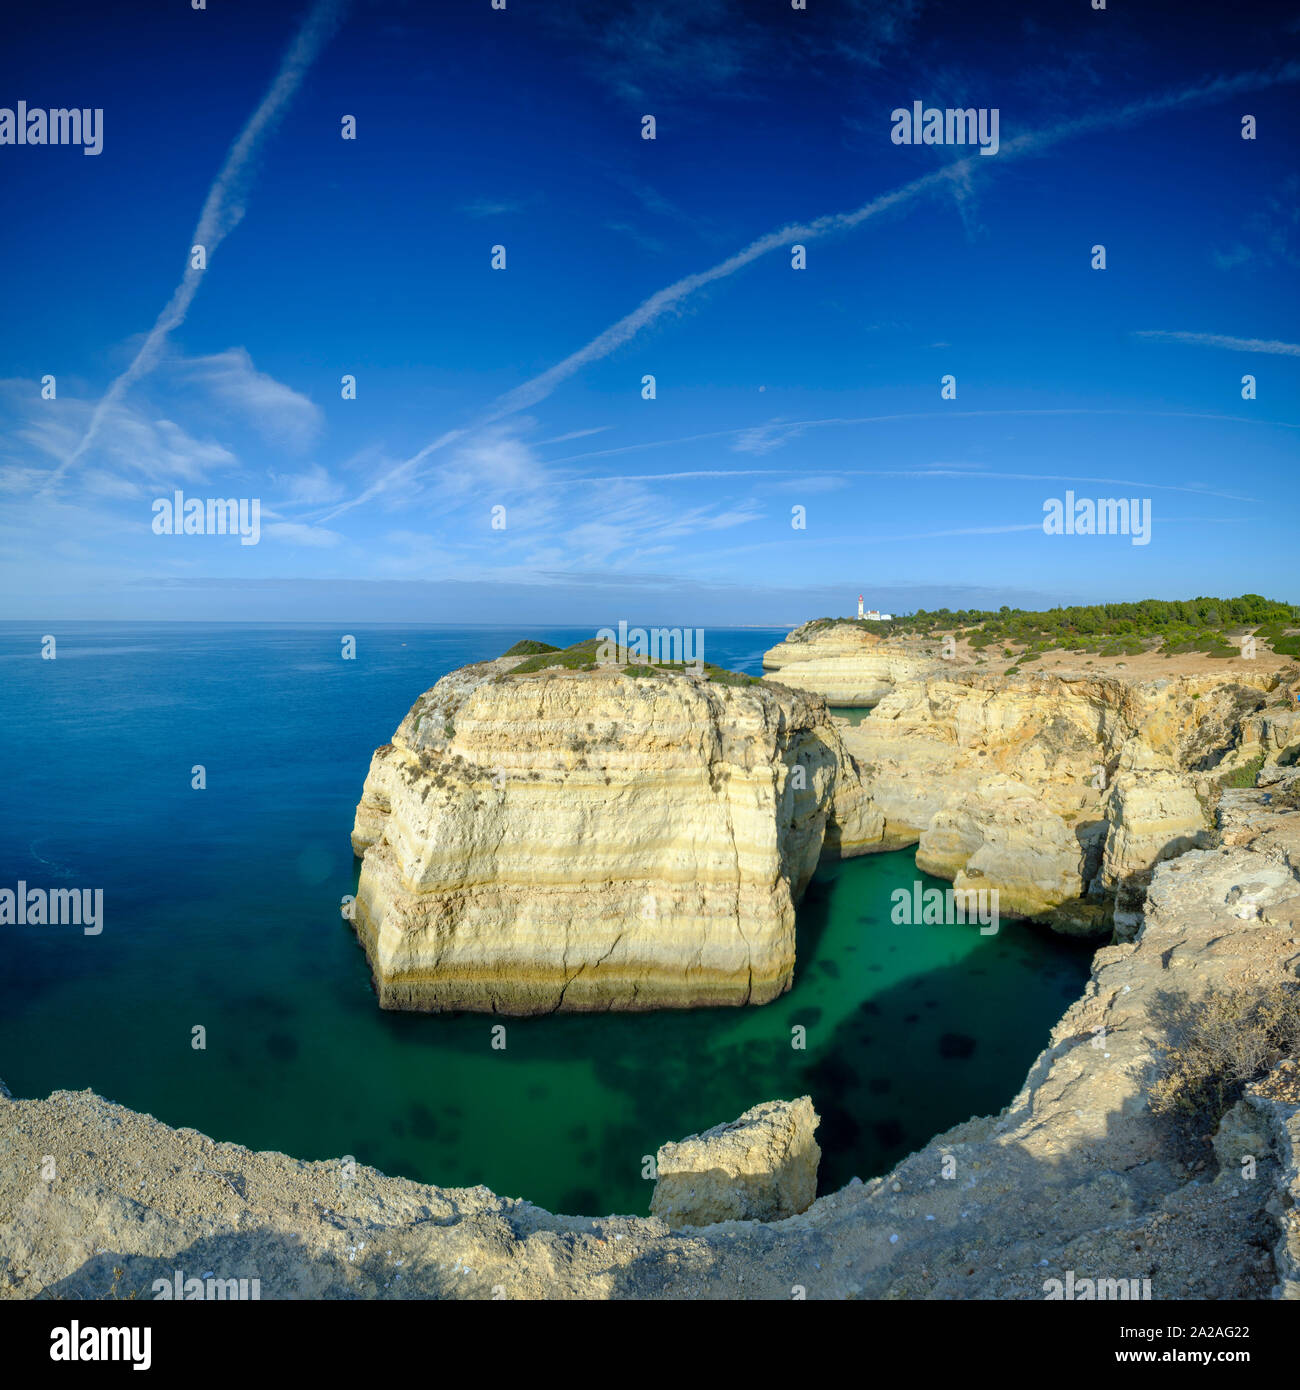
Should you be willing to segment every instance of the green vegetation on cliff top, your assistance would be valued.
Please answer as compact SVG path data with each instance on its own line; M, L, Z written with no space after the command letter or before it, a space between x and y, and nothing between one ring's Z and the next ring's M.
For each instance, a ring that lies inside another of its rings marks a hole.
M962 633L977 650L1010 642L1023 648L1022 661L1049 650L1068 650L1114 656L1154 651L1166 655L1198 651L1223 658L1240 655L1240 645L1227 638L1251 635L1280 655L1300 656L1300 608L1252 594L1231 598L1202 597L1185 601L1143 600L1139 602L1060 607L1040 612L1003 607L999 610L923 610L885 622L826 617L805 625L808 631L844 624L859 625L881 636L924 636L950 631Z
M502 655L506 657L519 654L525 650L531 650L531 655L514 667L509 674L513 675L526 674L556 667L574 670L594 669L596 653L598 644L595 638L562 649L544 644L525 641L516 644Z
M519 655L526 651L532 653L508 672L509 676L523 675L556 668L581 671L594 671L598 666L597 657L601 642L594 637L561 650L543 643L527 640L514 644L503 656ZM620 664L624 673L634 677L656 677L667 672L680 672L694 668L695 663L668 662L649 664L626 662ZM761 678L734 671L705 662L703 667L707 680L720 684L736 686L760 684Z
M553 645L533 639L522 639L510 647L506 652L502 653L502 657L523 656L530 656L560 651L561 649Z

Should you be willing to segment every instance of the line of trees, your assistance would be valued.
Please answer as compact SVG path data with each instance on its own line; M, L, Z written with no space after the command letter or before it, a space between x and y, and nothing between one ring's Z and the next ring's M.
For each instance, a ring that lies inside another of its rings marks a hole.
M1300 656L1300 607L1249 593L1233 598L1203 597L1173 601L1147 599L1136 602L1057 607L1043 611L1027 611L1004 606L998 610L922 610L886 623L868 622L862 625L883 635L927 635L943 631L961 631L978 650L997 643L1023 647L1027 653L1066 649L1116 654L1155 650L1164 652L1199 651L1221 656L1237 655L1240 647L1226 638L1252 634L1281 654ZM850 618L826 621L859 622Z

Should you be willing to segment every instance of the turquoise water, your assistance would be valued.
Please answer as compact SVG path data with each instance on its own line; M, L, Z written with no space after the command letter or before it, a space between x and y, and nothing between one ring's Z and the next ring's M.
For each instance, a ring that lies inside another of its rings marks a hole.
M386 740L417 695L448 669L504 651L520 630L356 628L358 660L339 660L341 630L172 625L22 626L0 627L0 764L8 801L0 830L0 886L103 888L105 928L92 938L71 927L0 926L0 1074L20 1097L80 1087L223 1139L318 1159L348 1154L390 1172L451 1186L480 1183L567 1213L645 1212L651 1191L641 1161L661 1143L725 1121L761 1100L810 1092L822 1117L822 1190L877 1172L951 1123L1005 1105L1088 970L1088 950L1019 923L984 938L972 927L893 926L890 891L918 878L910 853L870 856L820 872L800 909L797 981L790 995L761 1009L507 1020L507 1049L492 1050L490 1017L387 1014L376 1007L365 961L337 906L356 881L348 834L371 749ZM760 654L785 631L708 631L708 659L758 674ZM563 644L591 634L588 628L528 632ZM52 629L59 641L56 661L39 660L39 637ZM191 790L192 765L206 766L207 790ZM191 1048L194 1026L206 1028L206 1050ZM791 1048L794 1026L806 1029L806 1050Z

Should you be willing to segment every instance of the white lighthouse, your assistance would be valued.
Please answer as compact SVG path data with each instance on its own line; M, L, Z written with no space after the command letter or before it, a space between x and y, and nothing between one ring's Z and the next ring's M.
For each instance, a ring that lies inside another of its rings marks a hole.
M891 621L891 615L875 609L864 610L864 596L859 594L858 603L858 612L857 616L859 620L876 621Z

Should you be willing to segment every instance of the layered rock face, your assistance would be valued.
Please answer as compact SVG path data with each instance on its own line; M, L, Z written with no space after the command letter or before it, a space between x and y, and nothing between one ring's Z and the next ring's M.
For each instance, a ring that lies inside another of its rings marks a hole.
M821 1151L813 1136L819 1121L809 1096L791 1102L773 1101L751 1108L737 1120L659 1148L656 1165L658 1178L651 1202L651 1215L662 1218L671 1229L739 1220L776 1221L804 1212L814 1201Z
M1029 786L998 773L976 780L967 798L951 797L935 815L919 840L916 860L919 870L952 880L958 890L999 890L999 913L1009 916L1053 920L1060 905L1080 898L1085 892L1084 877L1087 845L1059 814L1045 814L1039 797Z
M1104 808L1108 827L1100 883L1101 891L1114 896L1113 922L1119 939L1130 939L1141 923L1143 902L1155 866L1188 850L1205 846L1209 841L1204 807L1186 776L1171 757L1156 753L1138 738L1131 739L1123 745L1115 778L1108 791Z
M635 676L618 667L511 674L516 658L453 671L422 697L371 763L351 839L362 864L354 918L384 1007L429 1010L471 1009L511 1014L764 1003L790 987L795 957L794 908L822 856L859 854L878 840L882 828L822 701L815 696L754 684L725 684L678 671Z
M917 844L917 865L962 887L998 889L1004 914L1037 918L1069 933L1132 935L1152 870L1160 861L1209 842L1211 829L1205 808L1221 777L1263 753L1275 759L1287 757L1293 676L1191 677L1145 682L1090 676L981 675L954 672L946 678L900 685L859 726L841 729L884 824L881 849Z
M1242 736L1242 749L1250 754L1263 755L1267 762L1294 765L1300 760L1300 711L1295 697L1298 693L1294 682L1288 693L1291 697L1285 707L1274 707L1244 721Z
M919 680L944 669L933 644L910 642L885 642L863 627L841 623L823 627L813 622L794 630L787 639L764 654L763 670L777 672L783 685L820 693L832 707L872 707L900 683Z

